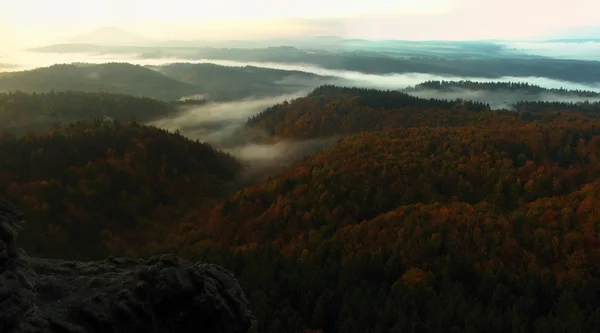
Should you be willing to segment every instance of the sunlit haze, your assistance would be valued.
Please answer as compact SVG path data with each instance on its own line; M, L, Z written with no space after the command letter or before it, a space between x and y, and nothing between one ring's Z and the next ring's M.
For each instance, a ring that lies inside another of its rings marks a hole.
M600 2L593 0L526 0L492 0L488 1L466 0L372 0L368 1L352 0L305 0L299 1L249 0L230 0L210 1L175 0L163 2L153 2L134 0L81 1L77 0L29 0L11 1L3 0L0 4L0 42L6 48L60 42L66 38L104 26L116 26L140 35L157 40L176 39L265 38L283 36L331 35L350 38L395 39L428 39L449 40L472 39L524 39L542 36L558 30L573 27L597 24L597 14L600 10Z

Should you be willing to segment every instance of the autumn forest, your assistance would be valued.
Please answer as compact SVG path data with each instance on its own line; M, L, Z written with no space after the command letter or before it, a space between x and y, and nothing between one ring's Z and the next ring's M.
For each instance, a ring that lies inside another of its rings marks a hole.
M182 108L203 105L206 101L183 101L171 90L160 91L161 98L149 98L143 89L155 89L147 83L124 94L110 88L105 92L82 91L16 92L0 93L0 195L19 205L28 220L18 242L30 255L78 260L99 260L112 256L146 257L159 253L175 253L187 259L220 264L235 273L250 301L259 332L379 333L388 332L596 332L600 326L600 104L598 92L551 90L527 84L430 81L402 90L380 90L324 84L304 96L278 102L246 118L232 134L241 142L267 146L279 142L332 142L325 147L305 152L299 159L248 175L253 166L224 147L150 124L153 120L180 116ZM460 89L587 97L590 102L523 100L499 109L482 100L436 98L436 94ZM197 73L181 64L162 70L172 75L188 75L188 82L180 84L186 93L193 93ZM214 95L226 100L230 96L220 92L225 83L213 82ZM426 89L431 98L411 94Z

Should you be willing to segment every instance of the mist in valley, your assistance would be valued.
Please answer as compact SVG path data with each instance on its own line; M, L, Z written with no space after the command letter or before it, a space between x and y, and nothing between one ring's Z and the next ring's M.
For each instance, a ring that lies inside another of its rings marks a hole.
M306 95L309 91L300 91L295 94L264 98L251 98L230 102L210 102L197 106L180 106L178 111L174 117L155 120L147 124L159 127L172 131L178 130L182 134L193 140L206 141L220 148L227 148L238 145L241 141L259 140L262 136L258 133L251 136L247 133L241 134L248 119L258 113L273 105Z
M514 104L527 101L558 102L572 103L585 102L600 102L600 97L588 97L580 96L574 93L560 94L550 92L536 93L530 93L521 91L497 90L479 90L460 88L452 88L442 91L431 89L419 89L414 91L410 91L409 94L420 98L428 99L432 98L439 99L454 100L461 99L488 103L493 110L506 109L510 110L514 109Z
M261 112L270 106L304 96L310 91L299 91L295 94L283 95L275 97L246 99L237 101L220 103L212 102L198 106L181 106L176 116L149 122L148 125L156 126L172 131L178 131L183 135L191 139L209 143L214 147L229 153L244 163L246 167L241 182L247 184L266 176L271 175L300 161L305 157L331 145L338 137L334 137L295 141L273 137L269 137L266 133L245 127L248 118Z
M205 59L194 61L172 58L142 58L136 54L58 54L23 52L16 57L6 56L0 60L16 64L0 70L8 71L28 69L52 65L58 63L86 63L99 64L109 62L126 62L139 65L156 66L180 62L193 63L207 63L231 67L253 66L257 67L311 73L318 76L309 79L291 75L274 82L278 89L285 87L285 94L271 97L256 96L225 102L217 102L211 99L211 91L202 91L193 96L184 96L179 100L192 99L207 99L206 103L199 105L178 106L178 112L174 116L153 121L147 124L178 132L191 139L206 142L237 157L249 166L247 174L248 179L263 176L284 165L288 166L317 151L331 144L337 138L301 141L278 140L263 133L248 130L245 125L248 118L259 113L272 105L304 96L320 85L326 84L387 90L399 90L414 86L427 81L437 81L516 82L527 83L545 88L554 89L583 90L600 92L600 84L586 84L563 81L541 77L514 77L510 76L498 78L462 77L437 74L410 73L382 75L343 70L332 70L309 64L280 63L272 62L247 62L224 60ZM533 94L516 91L489 90L475 90L457 88L443 91L423 89L409 92L416 97L454 100L459 99L489 103L493 109L512 109L512 104L522 101L560 101L565 102L600 101L600 98L586 98L581 96L550 93ZM275 88L271 94L278 94Z
M133 64L145 66L158 66L176 63L188 63L195 64L204 63L232 67L252 66L266 68L293 71L299 71L318 75L323 78L306 82L297 82L304 88L310 88L320 84L331 84L380 89L401 89L418 84L425 81L437 80L456 81L464 80L484 82L524 82L546 88L558 89L600 91L600 77L597 83L589 84L564 81L542 77L529 77L507 76L497 78L456 76L440 74L408 73L388 74L372 74L354 71L323 68L312 64L298 63L263 62L210 59L191 60L178 58L142 57L138 54L105 54L83 53L49 53L22 52L8 55L0 63L6 63L11 65L1 71L18 71L50 66L59 63L85 63L100 64L110 62L127 62Z
M380 89L403 89L427 81L443 80L448 81L460 81L497 82L518 82L527 83L550 89L586 90L591 91L600 92L600 77L598 83L594 84L587 84L564 81L541 77L522 77L508 76L497 78L475 77L466 77L437 74L411 73L391 74L384 75L378 74L371 74L353 71L337 70L328 69L308 64L299 64L264 62L244 62L225 60L213 60L205 59L197 62L201 63L209 63L226 66L234 66L238 67L247 66L253 66L284 70L301 71L316 74L322 76L333 77L339 79L335 84L357 87Z

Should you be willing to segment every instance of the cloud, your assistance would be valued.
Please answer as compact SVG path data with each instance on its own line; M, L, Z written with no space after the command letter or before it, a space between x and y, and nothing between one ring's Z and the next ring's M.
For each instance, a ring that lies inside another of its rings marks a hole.
M246 183L250 183L265 176L273 174L289 168L300 161L304 158L332 145L340 137L336 136L332 137L297 141L281 140L274 143L266 144L262 144L252 143L228 149L226 151L237 157L246 164L246 169L241 181Z
M196 95L185 96L180 98L179 101L197 100L205 100L206 98L207 97L202 94L194 94Z
M498 90L476 90L461 88L453 88L446 91L442 91L427 89L412 91L408 94L421 98L431 98L453 100L459 99L476 101L488 103L492 109L513 109L513 105L521 101L534 101L563 102L573 103L586 101L593 102L600 102L600 97L591 98L579 96L575 94L559 94L550 92L536 93L528 93L520 91Z
M326 69L315 65L302 63L252 62L212 59L193 60L176 58L141 58L135 54L100 55L88 54L60 54L23 52L9 57L11 63L19 64L21 68L12 68L8 70L20 70L46 66L58 63L85 62L89 63L128 62L134 64L155 66L181 62L194 63L209 63L218 65L236 67L251 66L284 70L291 70L307 72L327 77L308 82L298 82L298 85L311 86L321 84L334 84L381 89L401 89L431 80L440 80L455 81L464 80L484 82L524 82L547 88L563 88L571 90L581 90L600 91L600 79L598 84L583 84L540 77L521 77L509 76L497 78L469 77L461 77L448 75L416 73L378 74L371 74L353 71ZM331 77L335 78L339 81L332 81Z
M249 117L261 112L272 105L306 95L307 91L300 91L294 94L258 99L248 99L231 102L218 103L212 102L198 106L187 106L181 107L177 115L171 118L165 118L154 121L148 124L170 130L178 130L184 135L194 140L207 141L218 147L227 147L235 144L248 137L240 138L241 131ZM243 133L245 137L249 133Z
M528 83L551 89L587 90L600 92L600 82L597 84L584 84L558 80L541 77L522 77L508 76L497 78L473 77L462 77L449 75L417 73L379 74L371 74L353 71L327 69L310 64L266 62L248 62L227 60L205 59L194 61L187 61L194 63L210 63L218 65L236 67L251 66L284 70L308 72L322 76L331 77L339 79L337 82L328 81L325 83L334 83L348 86L361 87L380 89L401 89L427 81L435 80L458 81L463 80L485 82L513 82Z
M260 139L266 137L264 133L249 130L245 128L247 119L273 105L305 95L307 91L289 95L258 99L248 99L234 102L218 103L210 103L199 106L181 107L179 112L176 116L155 121L148 124L172 131L179 130L181 134L191 139L206 142L229 153L238 158L247 166L241 181L245 183L250 183L257 179L281 170L285 167L289 167L303 158L331 144L336 138L315 139L299 141L281 140L274 138L270 138L269 143L263 143Z

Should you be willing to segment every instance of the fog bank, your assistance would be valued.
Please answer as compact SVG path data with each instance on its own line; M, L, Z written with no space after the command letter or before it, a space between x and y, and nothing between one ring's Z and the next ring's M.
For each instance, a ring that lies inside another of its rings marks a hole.
M248 138L239 138L240 135L248 136L248 133L240 133L249 117L261 112L272 105L306 95L309 91L300 91L295 94L283 95L275 97L256 99L247 99L231 102L225 102L221 103L211 102L197 106L183 106L179 108L179 112L174 117L160 119L149 123L149 125L160 127L173 131L178 130L184 135L190 139L209 142L214 145L222 148L229 147L238 143L242 139L247 140Z
M424 89L407 92L416 97L429 99L429 98L453 100L460 99L488 103L492 109L513 109L513 105L519 102L524 101L564 102L566 103L589 102L600 102L600 97L587 97L579 96L573 93L561 94L549 92L537 93L529 93L521 91L497 90L475 90L463 88L451 88L441 91L430 89Z
M438 74L408 73L388 74L371 74L353 71L326 69L315 65L305 64L266 62L250 62L210 59L193 60L176 58L142 58L135 54L105 54L71 53L67 54L49 53L22 52L8 56L4 62L16 65L4 70L11 71L22 70L48 66L58 63L84 62L97 64L109 62L126 62L141 65L159 66L174 63L207 63L225 66L236 67L251 66L275 69L301 71L336 78L337 83L328 78L323 78L323 84L330 83L341 85L381 89L401 89L418 84L425 81L437 80L456 81L464 80L486 82L519 82L532 84L547 88L562 88L570 90L587 90L600 92L600 77L597 84L584 84L539 77L521 77L509 76L497 78L473 77L466 77ZM569 47L573 44L569 43Z
M306 95L309 91L303 91L296 94L285 95L269 98L249 99L232 102L218 103L213 102L198 106L182 106L178 114L171 118L165 118L148 123L148 124L174 131L178 130L181 134L193 140L208 142L212 145L229 153L241 160L247 166L242 181L249 182L290 166L307 156L331 144L336 138L320 139L297 141L270 139L268 143L262 143L261 139L266 137L265 133L247 130L245 125L248 118L275 104Z

